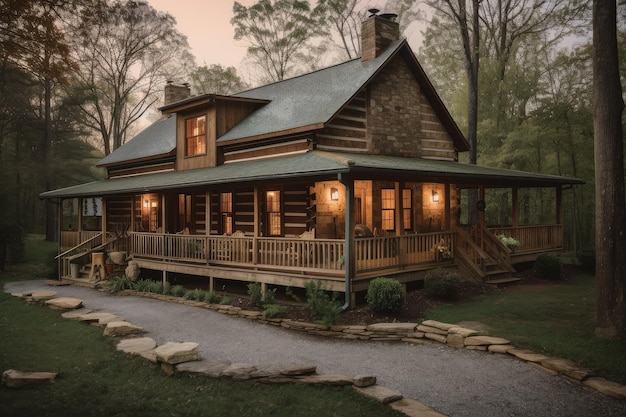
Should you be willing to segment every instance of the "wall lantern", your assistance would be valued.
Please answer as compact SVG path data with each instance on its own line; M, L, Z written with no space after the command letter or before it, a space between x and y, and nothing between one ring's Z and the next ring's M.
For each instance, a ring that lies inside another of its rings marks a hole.
M330 197L332 201L338 201L339 199L339 194L338 189L333 187L333 188L330 189Z
M439 201L439 195L437 191L433 190L432 193L432 200L434 203L438 203Z

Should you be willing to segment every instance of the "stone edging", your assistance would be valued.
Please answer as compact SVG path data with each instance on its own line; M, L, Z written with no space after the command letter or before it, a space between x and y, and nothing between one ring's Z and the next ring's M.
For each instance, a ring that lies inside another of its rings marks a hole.
M125 290L117 294L138 296L183 304L196 307L209 309L224 314L240 317L313 335L342 339L354 340L400 342L415 344L440 343L456 348L463 348L500 354L510 355L548 373L565 377L569 380L589 387L603 394L622 400L626 400L626 386L593 375L591 370L584 368L572 361L527 350L515 348L507 339L483 335L478 331L452 324L429 320L420 323L380 323L368 325L336 325L330 326L281 318L265 319L261 311L251 311L228 305L211 304L192 300L186 300L181 297L129 290Z
M447 417L414 400L405 398L402 394L376 384L376 376L359 376L352 378L341 375L320 375L316 373L316 367L304 364L291 364L274 371L263 371L253 365L223 361L204 361L198 356L199 344L192 342L168 342L160 346L150 337L139 337L145 330L110 313L91 310L83 306L82 300L70 297L57 297L55 291L40 291L31 293L14 293L10 295L23 299L30 304L42 302L50 308L63 311L62 317L73 320L83 321L95 326L104 328L104 335L109 337L130 336L119 340L115 349L133 355L138 355L154 363L160 364L162 370L169 376L177 372L192 373L208 377L229 377L239 380L254 379L257 383L272 384L347 385L352 385L356 391L362 394L409 416L432 417ZM275 320L265 320L259 312L246 311L229 306L210 305L181 299L184 304L196 307L208 307L222 313L264 321L277 325L283 325ZM9 387L25 386L31 382L34 374L45 374L41 372L27 374L14 370L9 370L3 373L2 382ZM136 293L131 294L164 300L180 302L179 298L149 293ZM306 323L314 328L319 325ZM53 380L56 374L44 373L52 375Z

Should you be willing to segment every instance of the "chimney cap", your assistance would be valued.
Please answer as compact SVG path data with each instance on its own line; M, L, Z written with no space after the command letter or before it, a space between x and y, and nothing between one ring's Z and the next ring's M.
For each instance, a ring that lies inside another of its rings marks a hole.
M395 20L398 16L397 14L393 13L384 13L379 15L382 18L395 22Z
M372 9L368 9L368 13L369 12L372 14L368 17L371 17L377 15L380 11L381 10L374 8L370 8Z

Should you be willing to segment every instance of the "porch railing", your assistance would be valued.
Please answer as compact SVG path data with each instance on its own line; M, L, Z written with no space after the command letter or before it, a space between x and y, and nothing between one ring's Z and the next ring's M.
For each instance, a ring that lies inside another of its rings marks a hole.
M78 246L87 241L103 233L100 231L61 231L60 236L60 244L61 248L72 248Z
M502 227L490 227L489 230L496 235L503 234L514 238L521 243L515 248L515 252L538 252L548 250L554 250L561 249L563 245L563 225L534 225L532 226Z
M131 253L136 256L158 259L166 261L177 261L246 267L259 267L294 271L341 274L345 266L344 241L336 239L312 239L222 236L177 235L134 232L130 235ZM442 261L438 247L445 247L447 252L454 253L455 236L454 232L437 232L439 233L416 234L386 237L357 238L355 247L356 255L356 273L365 273L373 271L405 269L412 266Z

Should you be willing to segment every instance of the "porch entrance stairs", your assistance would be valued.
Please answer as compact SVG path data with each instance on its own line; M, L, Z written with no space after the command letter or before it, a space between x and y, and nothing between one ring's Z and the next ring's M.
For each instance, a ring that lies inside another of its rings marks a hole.
M469 231L457 227L457 243L455 249L455 257L460 272L469 277L479 282L497 285L501 285L513 282L520 281L511 275L515 270L511 262L511 250L503 244L500 241L494 234L487 230L482 230L478 227Z

